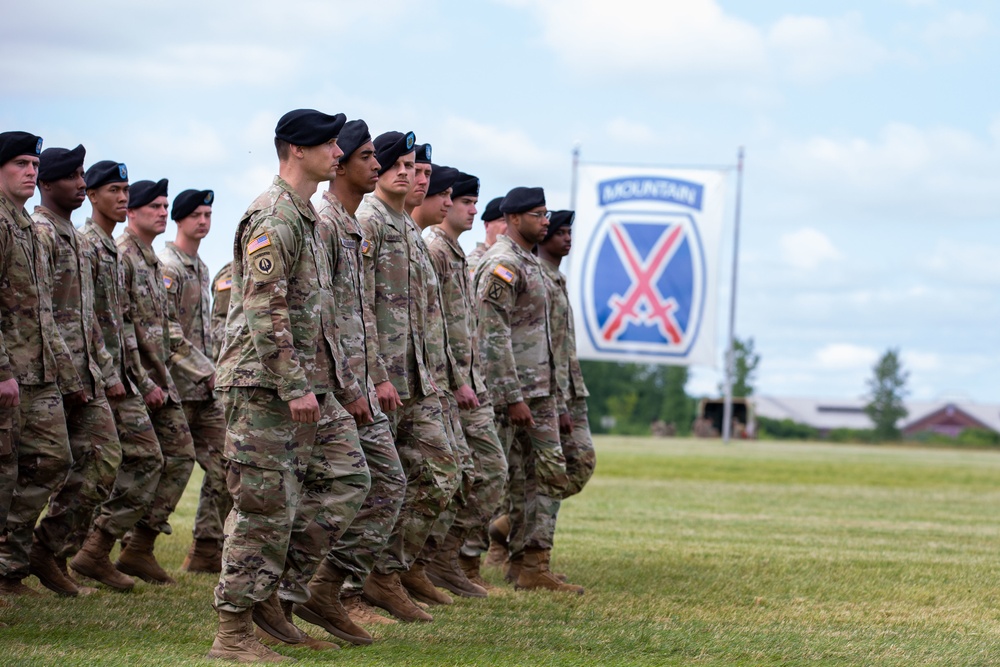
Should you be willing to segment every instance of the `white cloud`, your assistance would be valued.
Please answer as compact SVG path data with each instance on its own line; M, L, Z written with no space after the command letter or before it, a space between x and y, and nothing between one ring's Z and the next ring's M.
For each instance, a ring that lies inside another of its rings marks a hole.
M967 283L990 286L1000 285L1000 246L985 243L961 242L949 239L944 239L936 244L927 258L920 264L935 277L946 281Z
M607 127L607 133L612 140L625 144L633 144L648 143L654 140L657 136L653 129L642 123L634 121L621 117L617 117L608 122Z
M834 261L842 259L843 255L826 235L817 229L805 228L782 236L779 241L779 245L784 261L793 267L805 270L812 270L817 268L826 261Z
M991 34L993 30L989 18L982 14L957 11L952 11L940 18L933 20L924 28L923 35L924 40L933 47L946 49L950 51L966 47L969 42L978 40Z
M871 368L879 358L880 352L870 347L846 343L835 343L826 345L818 350L815 355L815 359L820 368L833 370L862 369Z
M929 352L913 351L901 350L900 355L903 367L907 370L922 371L935 371L941 369L943 365L940 354Z
M151 132L146 128L136 127L130 133L135 139L131 147L134 152L141 154L144 160L153 162L166 161L177 161L182 164L221 164L228 156L224 141L216 129L202 122L192 120L182 127L159 128L163 131Z
M832 19L809 16L787 16L780 19L767 32L767 42L776 66L780 72L794 81L804 83L821 83L837 76L868 71L887 57L887 50L864 33L860 18L856 13L842 18Z
M523 130L512 127L501 127L462 117L450 116L443 121L436 131L430 133L435 137L434 144L435 154L443 156L465 156L472 164L456 165L475 174L481 165L489 164L492 168L501 170L511 177L524 182L536 180L540 183L551 181L553 171L565 170L568 176L570 167L570 155L544 149Z

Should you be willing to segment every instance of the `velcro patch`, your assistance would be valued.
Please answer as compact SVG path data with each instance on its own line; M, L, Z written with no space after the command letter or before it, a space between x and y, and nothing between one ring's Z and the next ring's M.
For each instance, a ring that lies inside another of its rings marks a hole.
M372 247L370 242L366 239L362 239L360 248L363 255L368 255Z
M173 285L173 280L170 276L164 275L163 278L164 287L169 291Z
M492 273L497 276L503 280L508 283L512 283L515 276L514 272L509 269L502 264L498 264Z
M509 284L493 278L487 288L487 298L494 301L499 301L503 296L505 290L510 288Z
M247 262L251 271L253 280L256 284L261 285L273 282L284 278L284 271L281 259L280 254L267 250L247 258Z
M246 252L249 255L271 245L271 240L268 234L265 233L253 239L247 246Z
M221 279L216 282L216 290L221 291L230 290L232 286L232 278L224 278L226 279Z
M270 275L274 268L274 263L270 254L266 254L252 260L256 269L261 273L265 275Z
M341 243L343 247L351 249L355 249L357 246L357 242L352 239L341 239Z

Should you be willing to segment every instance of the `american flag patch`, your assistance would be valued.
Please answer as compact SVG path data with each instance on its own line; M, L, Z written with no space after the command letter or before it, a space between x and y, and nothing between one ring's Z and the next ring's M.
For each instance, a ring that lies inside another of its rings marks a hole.
M363 239L360 246L362 254L366 255L370 252L371 244L367 239Z
M272 244L268 234L262 234L251 241L248 245L246 251L248 255L253 253Z
M168 290L172 287L173 282L171 278L171 277L164 275L163 278L164 287Z
M231 289L232 285L232 278L227 278L225 279L221 279L217 281L216 286L216 291L222 291Z
M498 264L496 268L494 269L493 274L499 277L508 283L512 282L515 276L514 272L509 269L501 264Z

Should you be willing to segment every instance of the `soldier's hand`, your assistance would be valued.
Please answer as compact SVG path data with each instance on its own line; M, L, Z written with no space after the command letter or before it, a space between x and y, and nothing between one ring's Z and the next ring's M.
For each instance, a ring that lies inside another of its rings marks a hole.
M473 389L468 385L463 385L454 394L456 401L460 409L465 410L470 410L479 407L480 403Z
M565 434L572 434L574 427L572 418L569 412L565 412L560 414L558 418L559 422L559 432Z
M70 407L74 407L86 404L89 400L84 390L80 390L63 396L64 405Z
M535 425L531 412L525 402L520 402L508 405L508 414L511 424L515 426L527 426L534 427Z
M289 407L293 421L301 423L317 423L320 418L320 411L318 401L315 394L311 392L309 394L292 400L288 402Z
M126 393L124 385L121 381L117 383L105 388L106 397L110 399L119 399L124 397Z
M15 378L11 378L0 383L0 407L15 407L19 405L19 386Z
M395 410L403 405L395 388L390 381L384 381L375 387L381 409L385 412L390 412Z
M350 403L343 406L348 413L353 417L358 426L364 425L372 422L373 420L366 396L362 397Z
M163 406L166 401L166 395L160 387L156 387L143 397L144 401L149 409L156 410Z

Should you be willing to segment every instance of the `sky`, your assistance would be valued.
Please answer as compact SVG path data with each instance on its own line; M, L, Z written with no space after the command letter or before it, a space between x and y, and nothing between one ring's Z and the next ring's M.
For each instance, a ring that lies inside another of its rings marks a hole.
M26 130L44 137L46 146L87 146L87 165L105 158L127 163L132 180L170 178L170 197L187 188L214 189L213 230L201 250L213 272L231 257L232 235L244 209L277 173L272 129L283 112L303 106L365 119L374 133L414 130L418 141L432 143L434 161L480 176L482 203L518 185L544 186L550 209L568 207L573 147L579 146L582 161L669 165L734 165L739 147L746 148L735 329L740 338L752 337L761 358L755 385L761 395L845 398L863 396L876 359L889 348L899 348L912 398L1000 403L1000 98L995 67L1000 60L1000 6L985 1L877 0L839 2L682 0L427 0L360 2L325 0L154 3L49 1L5 5L0 33L0 130ZM727 331L732 235L731 219L723 252L716 367L693 367L689 394L716 394ZM469 248L484 235L479 224L461 240ZM73 221L81 225L90 210L86 203Z

